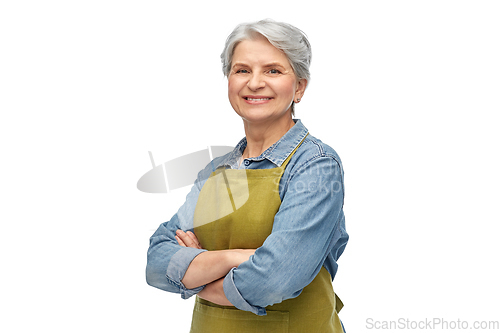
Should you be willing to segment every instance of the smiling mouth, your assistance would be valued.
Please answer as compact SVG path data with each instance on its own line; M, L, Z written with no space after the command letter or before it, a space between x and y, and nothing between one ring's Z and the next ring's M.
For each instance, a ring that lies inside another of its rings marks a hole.
M244 97L245 100L252 101L262 101L269 100L272 98L256 98Z

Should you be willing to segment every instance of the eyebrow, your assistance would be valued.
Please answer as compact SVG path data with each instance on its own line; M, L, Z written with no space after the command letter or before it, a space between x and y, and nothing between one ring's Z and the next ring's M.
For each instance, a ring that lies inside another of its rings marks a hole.
M284 66L277 62L272 62L274 63L270 63L263 66L264 67L280 67L284 68Z
M273 67L278 67L285 68L284 66L277 62L273 62L268 64L267 64L262 67L266 68ZM233 64L231 68L238 67L236 66L241 66L246 67L250 65L243 63L239 62L234 64Z

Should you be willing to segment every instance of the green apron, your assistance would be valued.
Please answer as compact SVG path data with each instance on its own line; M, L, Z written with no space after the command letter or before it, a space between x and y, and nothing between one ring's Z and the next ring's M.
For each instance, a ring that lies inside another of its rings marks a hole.
M228 169L219 169L212 173L200 192L194 216L194 231L203 248L209 250L238 249L255 249L261 246L272 230L274 217L280 208L279 183L286 166L298 147L297 147L283 163L281 167L270 169L248 169L244 170ZM190 333L254 333L270 332L297 333L312 332L317 333L344 332L337 314L344 305L333 291L330 274L323 266L315 279L303 289L302 293L297 297L266 307L267 315L261 316L229 306L221 306L196 297Z

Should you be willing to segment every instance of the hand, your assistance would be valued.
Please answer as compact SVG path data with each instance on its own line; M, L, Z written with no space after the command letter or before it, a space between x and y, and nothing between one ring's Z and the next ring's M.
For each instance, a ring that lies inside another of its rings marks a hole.
M223 282L224 278L220 279L207 284L197 295L201 298L214 303L225 306L233 306L233 304L227 299L223 290Z
M175 238L181 246L194 248L198 249L202 249L201 245L194 233L190 232L192 231L185 232L180 229L176 231L176 235Z

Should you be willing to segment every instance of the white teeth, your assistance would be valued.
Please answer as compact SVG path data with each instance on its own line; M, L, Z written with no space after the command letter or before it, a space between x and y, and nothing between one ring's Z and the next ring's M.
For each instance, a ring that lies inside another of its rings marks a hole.
M256 99L252 98L247 98L247 100L252 101L257 101L268 100L271 98L260 98Z

